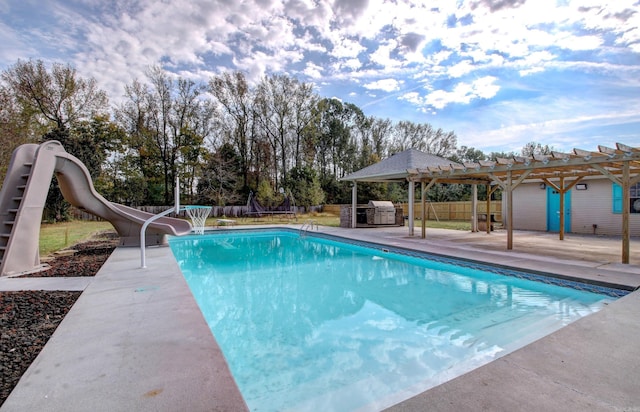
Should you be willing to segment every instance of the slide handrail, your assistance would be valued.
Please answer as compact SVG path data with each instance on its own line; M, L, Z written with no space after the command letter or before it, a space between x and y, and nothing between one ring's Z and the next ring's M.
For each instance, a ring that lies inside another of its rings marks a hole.
M146 220L143 224L140 231L140 236L141 264L141 268L146 268L146 256L145 252L146 246L146 230L149 225L154 221L171 213L175 211L175 207L166 210L165 211L155 215Z
M178 214L180 210L179 179L176 175L176 182L174 192L174 207L168 209L147 219L143 224L140 231L140 239L141 261L141 268L146 268L146 231L149 225L153 222L175 211L176 214Z

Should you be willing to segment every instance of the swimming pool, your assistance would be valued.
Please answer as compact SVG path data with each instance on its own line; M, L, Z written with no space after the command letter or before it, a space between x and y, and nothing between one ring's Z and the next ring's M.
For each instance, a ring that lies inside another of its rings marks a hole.
M327 236L305 236L293 231L240 231L171 239L170 244L188 284L224 354L249 408L258 411L295 410L376 410L389 406L506 354L600 308L615 298L616 290L577 284L571 286L593 288L591 292L529 280L556 281L532 274L402 250L371 248L361 242L344 243ZM492 273L494 269L509 276Z

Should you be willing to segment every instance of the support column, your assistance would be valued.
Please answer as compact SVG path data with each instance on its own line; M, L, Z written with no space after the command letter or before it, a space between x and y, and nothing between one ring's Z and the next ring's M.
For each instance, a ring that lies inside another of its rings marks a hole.
M409 181L409 191L408 195L409 199L408 210L408 218L409 236L414 236L414 214L415 192L415 185L413 181Z
M564 176L560 176L559 185L560 188L559 193L560 199L559 197L560 202L559 209L559 240L564 240L565 228L565 191Z
M426 221L427 217L426 208L426 185L424 181L422 181L421 184L421 205L422 209L421 216L421 238L426 238Z
M429 183L425 185L425 182L422 182L421 188L422 190L421 196L422 208L422 238L426 238L426 223L428 215L426 204L426 194L430 189L437 181L437 179L432 179ZM437 220L437 215L436 218Z
M630 232L629 227L630 205L630 168L628 161L624 163L622 181L623 196L622 221L622 264L629 264L630 258Z
M357 182L353 180L352 195L352 208L351 223L351 227L356 229L357 225L357 215L356 217L357 209Z
M471 231L473 232L477 232L478 230L477 212L478 200L478 196L477 185L473 183L472 188L472 202L471 209L472 207L471 216ZM487 211L487 215L489 218L489 215Z
M513 250L513 215L512 208L513 204L512 197L512 189L513 191L512 182L512 172L510 169L507 173L506 195L507 197L507 214L508 218L507 221L508 225L507 238L507 250Z
M487 184L486 187L487 196L486 201L486 206L487 218L489 221L487 222L486 229L487 234L491 233L490 219L491 209L491 198L493 191L490 184ZM504 222L504 215L502 218Z

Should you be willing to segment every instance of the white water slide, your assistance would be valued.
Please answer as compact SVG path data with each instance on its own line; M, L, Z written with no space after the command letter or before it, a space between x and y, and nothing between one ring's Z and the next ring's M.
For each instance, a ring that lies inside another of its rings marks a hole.
M144 222L154 215L126 206L110 202L96 192L88 170L80 160L65 151L62 145L56 141L48 141L41 144L27 144L19 146L13 153L0 194L0 276L31 272L41 269L39 253L39 239L40 225L47 194L53 174L55 173L63 196L69 203L78 208L110 222L114 227L120 237L120 246L140 246L140 231ZM146 246L166 243L166 235L183 235L191 232L192 226L187 220L165 217L161 217L149 225L145 239Z

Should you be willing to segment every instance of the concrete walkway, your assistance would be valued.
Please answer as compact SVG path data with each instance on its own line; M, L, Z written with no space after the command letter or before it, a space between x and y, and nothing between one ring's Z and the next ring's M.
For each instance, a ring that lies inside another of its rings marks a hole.
M47 291L84 291L93 280L93 277L33 277L29 278L7 277L0 277L0 291L42 290Z
M91 282L3 406L0 411L111 411L116 410L161 411L190 410L242 411L247 410L219 349L198 309L169 248L147 248L147 269L139 269L139 250L130 248L118 248ZM504 357L392 407L390 411L493 411L640 410L640 319L640 294L634 292L603 309ZM544 272L634 290L640 286L639 240L632 241L632 265L620 265L620 239L569 235L562 243L552 234L516 231L513 250L507 252L505 232L481 233L428 229L427 239L408 235L407 228L366 229L321 228L321 232L388 245ZM2 280L0 289L10 282ZM9 279L16 282L28 279Z
M140 269L140 249L119 247L115 250L63 320L39 355L26 372L0 410L4 411L78 411L243 411L246 407L217 344L196 304L169 247L147 248L147 269ZM31 287L40 288L36 282L49 283L46 278L15 278L12 282L23 281Z

